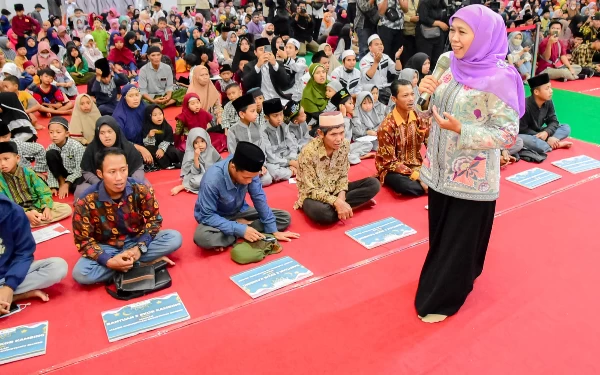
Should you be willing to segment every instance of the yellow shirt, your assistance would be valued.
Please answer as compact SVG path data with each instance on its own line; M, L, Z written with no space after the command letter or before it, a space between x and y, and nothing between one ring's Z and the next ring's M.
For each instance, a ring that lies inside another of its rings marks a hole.
M30 100L34 99L32 95L27 91L18 91L18 98L21 103L22 104L24 109L27 110L29 101Z
M23 65L28 60L27 58L23 56L17 55L14 60L15 65L22 71L24 70Z

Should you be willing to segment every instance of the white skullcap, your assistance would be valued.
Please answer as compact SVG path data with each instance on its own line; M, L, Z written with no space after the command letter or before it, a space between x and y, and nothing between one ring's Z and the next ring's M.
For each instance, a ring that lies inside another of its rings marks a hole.
M346 50L342 53L341 57L342 63L346 57L351 56L355 56L356 58L356 55L354 51L350 49L351 50Z
M376 39L380 39L380 37L376 34L371 35L368 39L368 46L370 46L371 42Z
M332 127L337 126L344 125L344 119L342 113L338 111L335 111L331 112L325 112L319 115L319 127Z
M16 77L17 78L21 78L21 73L16 64L12 63L5 63L1 71L3 73L8 73L8 74Z
M299 50L300 46L300 45L299 41L293 38L289 38L286 44L286 45L291 43L292 44Z

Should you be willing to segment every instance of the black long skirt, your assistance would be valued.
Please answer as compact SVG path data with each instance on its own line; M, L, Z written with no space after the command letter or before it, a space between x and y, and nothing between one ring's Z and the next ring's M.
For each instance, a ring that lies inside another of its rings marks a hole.
M460 308L473 288L474 281L482 272L493 223L496 201L477 201L467 200L451 197L429 189L429 221L430 247L420 277L415 301L415 305L418 315L423 317L428 314L440 314L449 316L455 314Z

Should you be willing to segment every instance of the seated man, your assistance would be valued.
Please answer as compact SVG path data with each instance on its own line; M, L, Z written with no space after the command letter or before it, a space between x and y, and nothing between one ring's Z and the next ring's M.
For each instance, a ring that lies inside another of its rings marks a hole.
M370 177L348 183L350 142L344 137L345 129L344 118L340 112L328 112L319 115L319 127L316 138L309 142L302 150L299 157L299 167L297 177L297 185L299 193L298 199L294 206L295 209L302 208L307 217L319 224L331 224L341 220L345 220L353 216L353 210L362 206L371 206L376 203L372 198L380 191L380 183L376 178Z
M19 151L17 145L13 142L0 142L0 192L24 209L32 228L42 226L59 221L71 215L72 210L69 204L54 202L52 199L52 193L50 189L42 179L34 171L19 164L20 160Z
M149 62L139 70L139 88L144 100L150 103L157 104L163 108L173 105L181 106L186 91L181 89L174 91L174 83L171 69L165 64L161 62L162 54L159 48L154 46L147 49Z
M378 176L382 185L387 185L397 194L412 196L420 196L426 193L428 188L419 178L419 174L422 163L421 147L428 134L427 126L424 121L420 120L413 108L415 97L411 82L400 78L391 84L391 98L395 105L394 109L384 120L377 132L379 146L375 161Z
M595 75L596 76L600 76L600 64L593 61L594 56L600 51L600 35L597 35L596 39L590 43L582 43L576 46L572 51L572 62L582 67L582 73L585 69L585 74L590 77Z
M552 91L549 75L545 73L540 75L533 77L528 80L532 95L526 99L526 112L520 120L519 136L523 141L523 146L538 153L548 153L554 149L563 148L570 148L573 142L562 141L570 135L571 130L569 125L559 123L557 118L552 100Z
M164 260L171 265L175 265L167 256L181 247L183 236L176 230L161 230L162 219L153 189L128 177L128 167L124 151L114 147L107 147L96 155L97 174L101 181L89 187L75 203L75 213L73 217L73 229L75 244L82 256L74 267L72 274L74 279L81 284L92 284L109 280L115 272L128 272L138 261L149 264Z
M194 242L201 248L222 251L236 242L237 238L243 238L251 243L266 237L261 233L271 233L278 241L289 241L294 238L299 238L299 234L291 232L281 232L289 227L291 220L289 212L269 208L259 175L265 161L265 155L261 148L251 143L242 141L238 143L234 154L215 164L208 169L201 182L198 197L194 211L195 220L199 223L194 235ZM252 200L254 207L250 207L245 201L247 192Z
M403 49L401 48L395 52L395 64L388 55L384 53L384 47L380 38L377 34L373 34L368 39L368 47L370 52L363 57L360 61L360 68L362 76L361 83L363 86L368 85L375 85L379 90L379 101L387 106L390 96L388 74L394 75L398 75L402 69L402 65L400 59Z
M48 295L41 290L60 282L66 276L68 269L66 261L60 258L50 258L34 261L34 254L36 245L29 226L29 222L22 208L0 193L0 316L8 313L12 303L27 298L37 297L45 301L49 300Z
M579 75L581 72L581 66L570 63L567 53L567 49L559 39L559 35L562 31L562 24L558 21L551 21L549 28L549 35L540 42L538 50L538 57L536 74L547 73L551 79L563 81L579 79Z

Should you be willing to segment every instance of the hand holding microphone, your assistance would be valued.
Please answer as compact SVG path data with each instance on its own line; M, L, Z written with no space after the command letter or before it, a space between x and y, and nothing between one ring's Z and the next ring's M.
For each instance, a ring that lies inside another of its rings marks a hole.
M422 107L428 101L429 97L433 94L435 90L439 85L439 81L445 71L449 68L450 64L450 59L446 56L441 56L438 60L434 70L433 74L429 76L425 76L422 80L419 86L419 91L421 94L416 104Z

